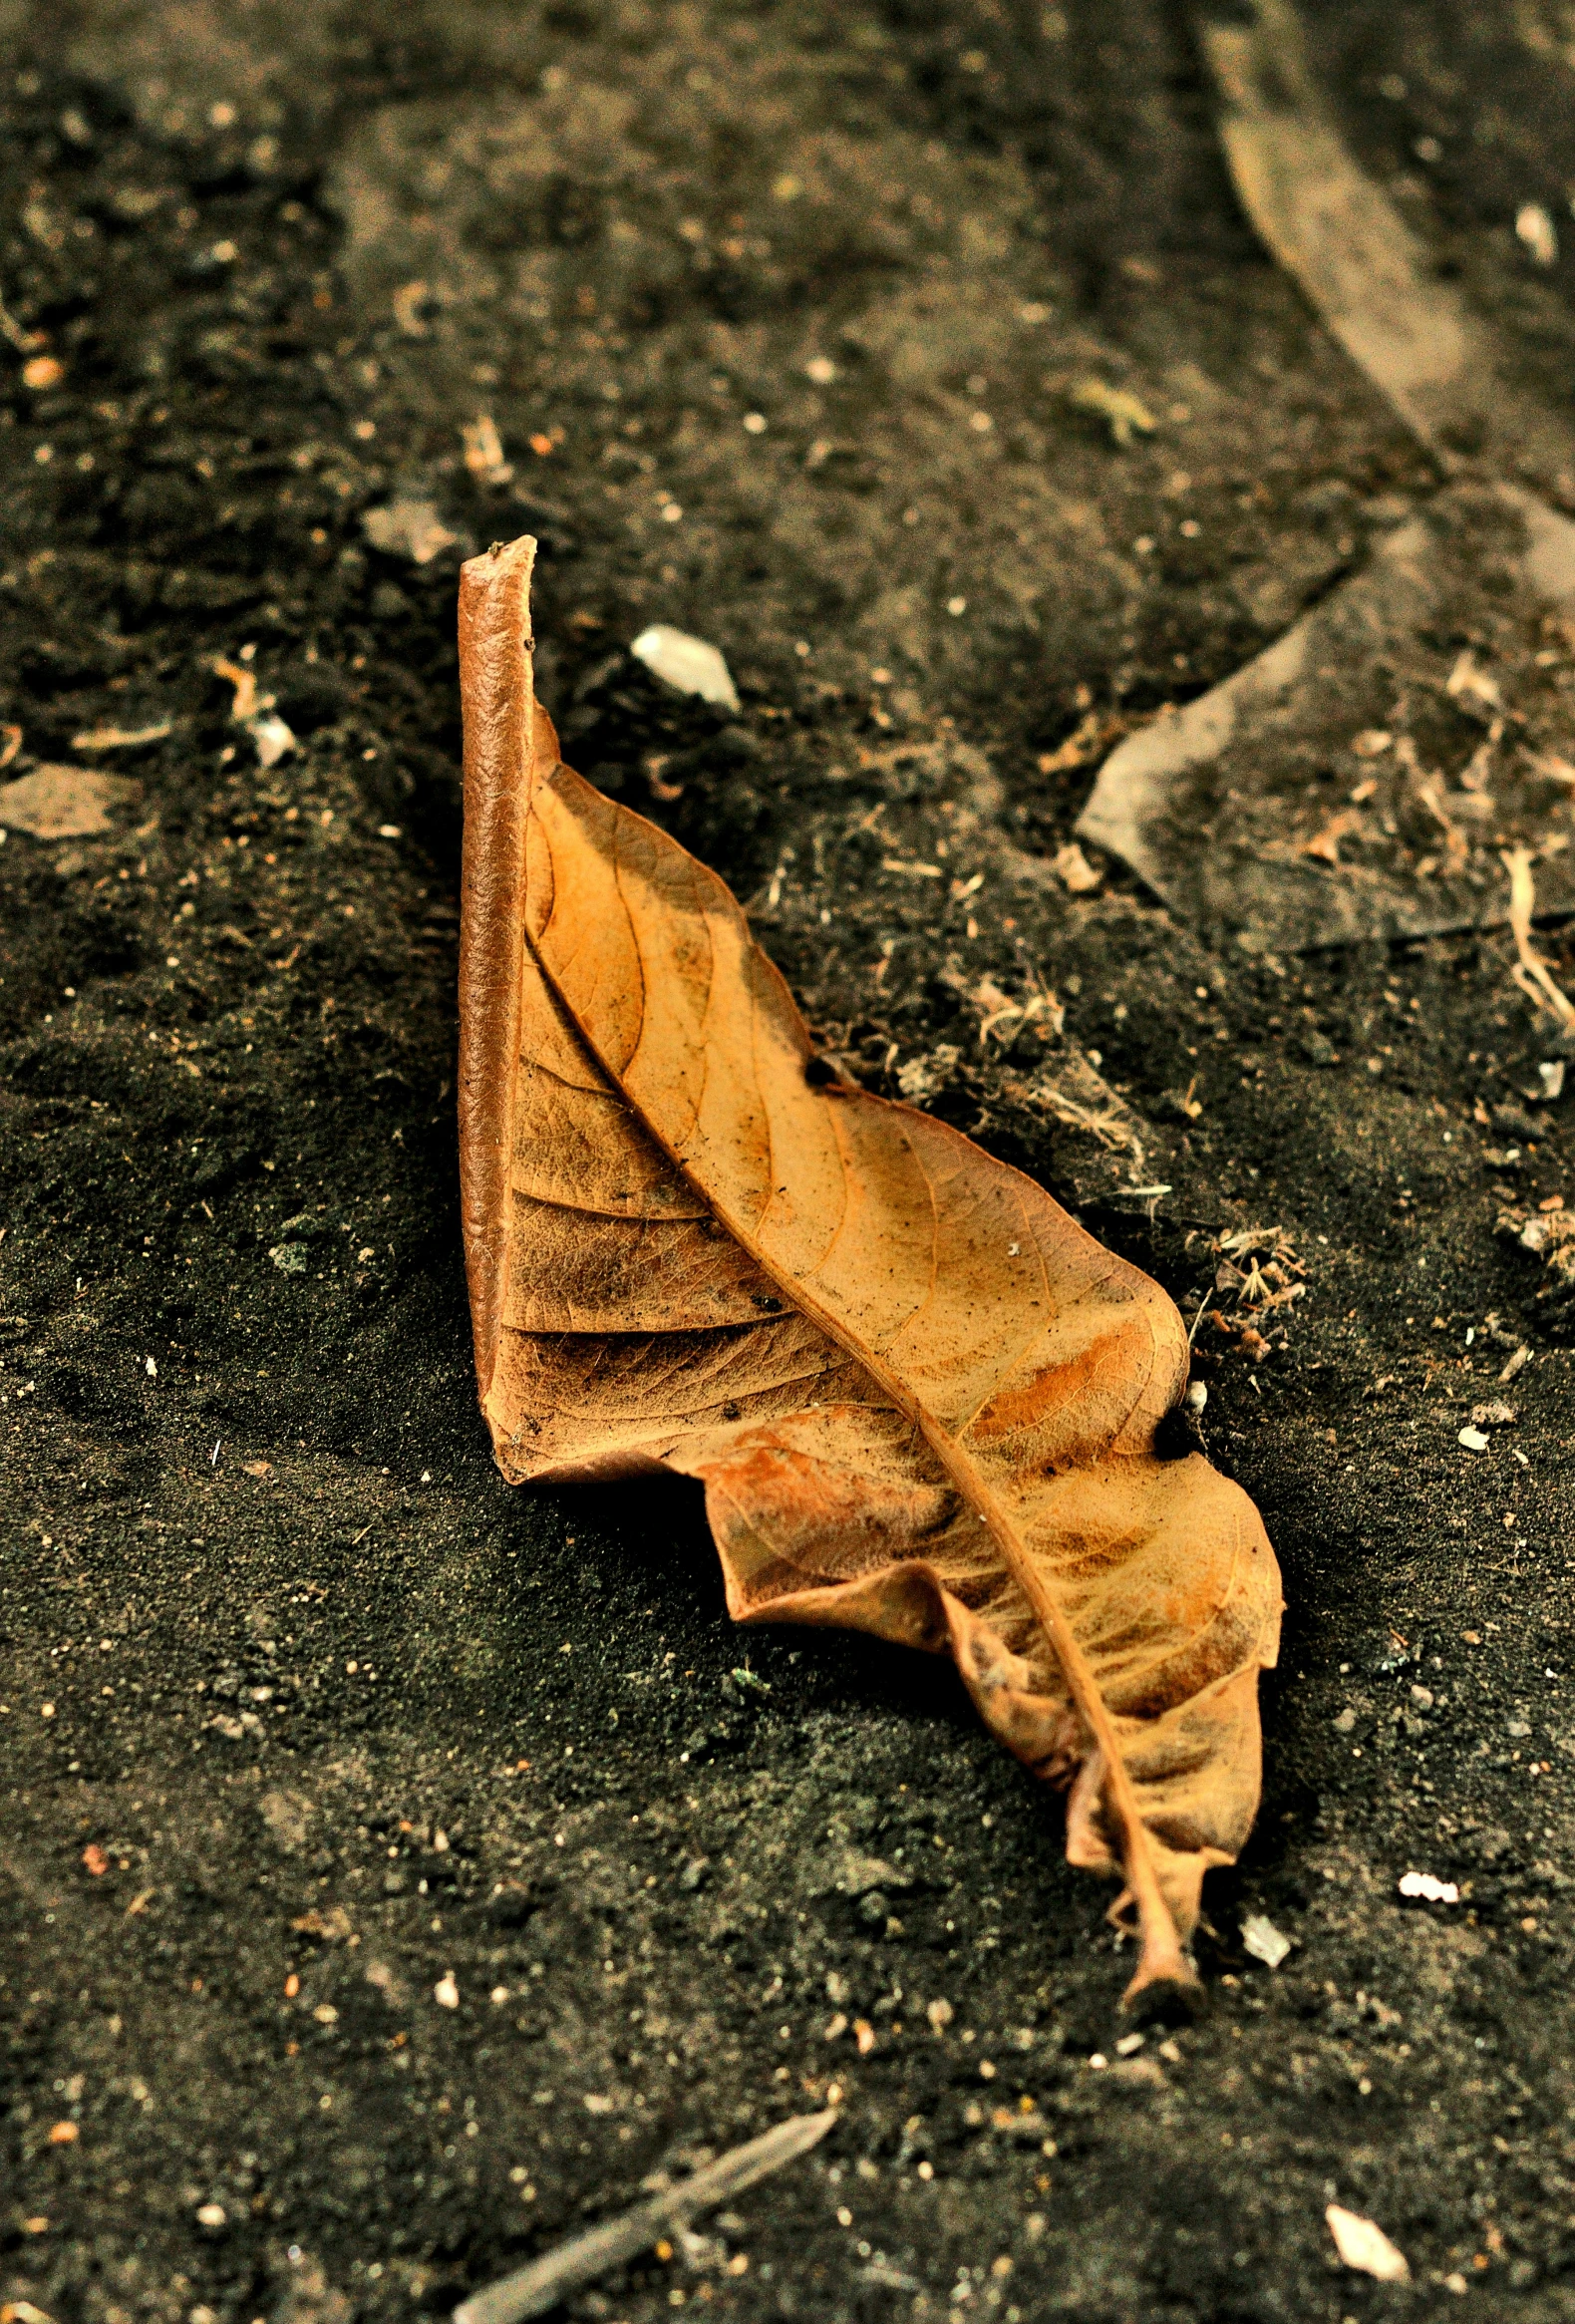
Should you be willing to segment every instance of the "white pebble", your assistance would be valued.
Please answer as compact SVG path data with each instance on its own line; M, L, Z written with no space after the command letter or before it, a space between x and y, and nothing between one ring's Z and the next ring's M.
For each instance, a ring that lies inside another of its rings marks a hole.
M1410 2276L1410 2268L1404 2255L1375 2222L1334 2203L1326 2205L1325 2216L1342 2262L1349 2268L1368 2274L1381 2281L1407 2281Z
M1398 1886L1401 1896L1432 1902L1452 1904L1460 1900L1457 1883L1440 1880L1433 1875L1424 1872L1409 1871L1400 1878Z
M709 642L666 624L655 624L642 631L629 650L658 677L678 691L735 711L740 707L738 692L721 651Z
M1539 203L1529 202L1521 205L1515 219L1515 233L1536 264L1551 267L1558 258L1559 248L1556 230L1549 212Z
M1254 1913L1246 1916L1241 1923L1241 1934L1244 1950L1271 1969L1276 1969L1288 1956L1292 1949L1291 1941L1264 1914Z
M247 730L256 748L260 765L264 768L270 768L295 747L296 738L286 722L274 712L266 712L247 721Z

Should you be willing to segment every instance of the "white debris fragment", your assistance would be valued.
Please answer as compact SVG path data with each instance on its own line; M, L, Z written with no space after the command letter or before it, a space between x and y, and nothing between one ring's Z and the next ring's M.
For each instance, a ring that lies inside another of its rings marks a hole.
M734 682L721 651L707 641L666 624L653 624L641 632L629 649L655 675L680 692L695 695L708 702L735 711L741 706Z
M458 536L442 523L434 501L402 497L383 506L367 510L362 518L364 533L373 546L387 554L402 555L419 565L432 561L443 549L454 544Z
M1137 397L1126 390L1114 387L1098 377L1092 376L1073 384L1067 398L1074 408L1103 419L1109 427L1111 439L1117 447L1125 448L1131 444L1134 434L1149 435L1155 432L1157 421Z
M1472 1452L1483 1452L1489 1448L1489 1438L1476 1426L1468 1425L1457 1431L1457 1442L1464 1448Z
M1085 894L1099 887L1102 876L1100 870L1090 863L1080 845L1074 841L1062 846L1053 859L1053 869L1071 894Z
M1410 2268L1406 2257L1375 2222L1338 2204L1326 2205L1325 2216L1341 2260L1347 2267L1370 2275L1381 2281L1400 2282L1410 2280Z
M1242 1920L1240 1934L1245 1951L1271 1969L1277 1969L1292 1951L1292 1941L1283 1934L1265 1914L1251 1913Z
M434 1986L434 1997L439 2006L452 2010L459 2008L460 1996L457 1982L452 1972L446 1972Z
M1542 267L1555 264L1560 250L1554 222L1547 209L1539 203L1528 202L1521 205L1516 214L1515 229L1517 237L1536 263Z
M506 460L496 425L489 415L482 414L462 427L465 463L469 472L477 482L492 486L503 486L513 478L513 466Z
M1542 1085L1542 1096L1547 1103L1554 1103L1562 1096L1566 1072L1566 1064L1563 1059L1540 1063L1537 1067L1537 1073Z
M946 1086L961 1057L961 1051L952 1044L939 1044L932 1053L911 1058L899 1069L897 1080L900 1093L910 1104L922 1105Z
M1443 1881L1428 1873L1412 1870L1401 1876L1398 1885L1399 1892L1403 1897L1437 1903L1452 1904L1459 1901L1459 1888L1453 1881Z
M264 768L270 768L295 747L296 739L290 727L276 712L266 711L247 721L247 730L256 748L260 765Z
M1481 668L1469 650L1464 650L1458 656L1446 681L1446 691L1452 699L1470 701L1489 711L1500 711L1503 706L1498 684L1490 673Z
M194 2216L201 2225L213 2229L221 2228L226 2224L227 2214L223 2205L215 2201L208 2201L196 2207Z

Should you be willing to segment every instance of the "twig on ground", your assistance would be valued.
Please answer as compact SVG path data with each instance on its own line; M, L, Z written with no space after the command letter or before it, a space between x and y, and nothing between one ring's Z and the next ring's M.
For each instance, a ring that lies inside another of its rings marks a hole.
M1214 1286L1210 1283L1201 1297L1188 1334L1187 1343L1189 1354L1195 1344L1197 1333L1205 1311L1211 1298L1215 1296Z
M80 732L72 738L72 748L79 751L101 752L142 747L167 738L173 730L173 720L167 717L135 729L124 729L111 725Z
M784 2122L694 2173L689 2179L582 2233L462 2302L454 2311L454 2324L520 2324L520 2320L543 2315L570 2293L651 2245L663 2229L712 2207L814 2148L838 2117L836 2108Z
M1536 907L1531 853L1523 847L1504 851L1501 857L1510 880L1509 919L1519 957L1510 975L1536 1008L1552 1016L1564 1032L1575 1027L1575 1007L1556 982L1547 963L1535 950L1531 941L1532 918Z

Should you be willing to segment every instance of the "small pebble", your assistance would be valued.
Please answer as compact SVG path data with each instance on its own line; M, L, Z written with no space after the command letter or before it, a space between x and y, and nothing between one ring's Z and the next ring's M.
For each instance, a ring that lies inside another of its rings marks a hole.
M1374 2221L1334 2203L1326 2205L1325 2216L1341 2260L1349 2268L1373 2276L1376 2280L1401 2282L1409 2280L1410 2268L1404 2255Z
M725 658L716 645L666 624L652 624L633 639L630 650L656 676L678 691L734 711L740 709L739 697Z
M285 721L274 712L265 712L247 722L247 730L255 745L260 766L270 768L295 747L295 735Z
M1459 1889L1455 1882L1440 1880L1430 1874L1412 1870L1403 1875L1398 1882L1399 1893L1404 1897L1431 1902L1453 1904L1459 1900Z
M1277 1969L1292 1950L1291 1940L1284 1935L1265 1914L1255 1913L1245 1916L1241 1924L1242 1943L1245 1951L1271 1969Z
M1535 263L1545 267L1556 263L1559 253L1557 230L1549 213L1540 203L1528 202L1521 205L1516 215L1515 226L1516 235Z

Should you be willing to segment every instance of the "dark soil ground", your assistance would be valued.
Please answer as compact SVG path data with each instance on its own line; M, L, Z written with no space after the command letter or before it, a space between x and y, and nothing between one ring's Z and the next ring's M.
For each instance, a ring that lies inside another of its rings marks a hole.
M1436 485L1424 462L1260 252L1234 206L1183 16L1159 0L412 0L392 11L267 0L5 0L0 287L11 326L1 432L0 682L27 763L82 759L81 732L174 723L109 763L145 788L108 837L0 844L5 1842L0 2293L13 2324L335 2324L440 2312L490 2274L785 2114L843 2094L831 2140L680 2248L578 2299L580 2317L1241 2319L1466 2313L1561 2319L1575 2309L1569 1315L1497 1219L1564 1193L1569 1135L1535 1068L1556 1060L1494 934L1306 959L1211 955L1118 871L1077 899L1047 870L1111 740L1235 668ZM540 686L579 766L673 828L736 883L827 1045L878 1088L904 1087L1031 1169L1192 1309L1233 1229L1283 1227L1307 1270L1261 1361L1209 1323L1198 1341L1212 1454L1258 1497L1286 1571L1286 1651L1264 1690L1266 1798L1242 1866L1209 1882L1203 2019L1119 2054L1122 1964L1098 1885L1062 1863L1059 1805L987 1743L943 1669L826 1635L732 1634L695 1499L506 1491L475 1417L455 1200L456 561L470 546L529 529L542 539ZM1556 0L1343 0L1318 12L1318 57L1357 149L1518 349L1525 384L1568 407L1575 340L1575 18ZM1034 1096L1059 1056L1049 1007L980 1039L991 986L1018 1004L1044 992L1145 1125L1143 1161L1082 1141ZM623 650L654 619L716 639L744 698L726 718L664 693ZM1410 2288L1343 2273L1322 2219L1331 2198L1378 2219L1412 2259ZM298 741L265 769L211 662L245 655ZM366 514L421 501L452 539L425 562L371 544ZM1123 449L1068 392L1091 375L1140 398L1158 427ZM1538 270L1512 232L1523 200L1558 219L1565 254ZM473 478L459 433L496 423L513 480ZM1253 1910L1295 1940L1272 1974L1241 1945ZM1459 1883L1455 1906L1403 1903L1409 1868ZM1495 1397L1518 1413L1472 1454L1457 1431ZM41 331L62 377L25 387Z

